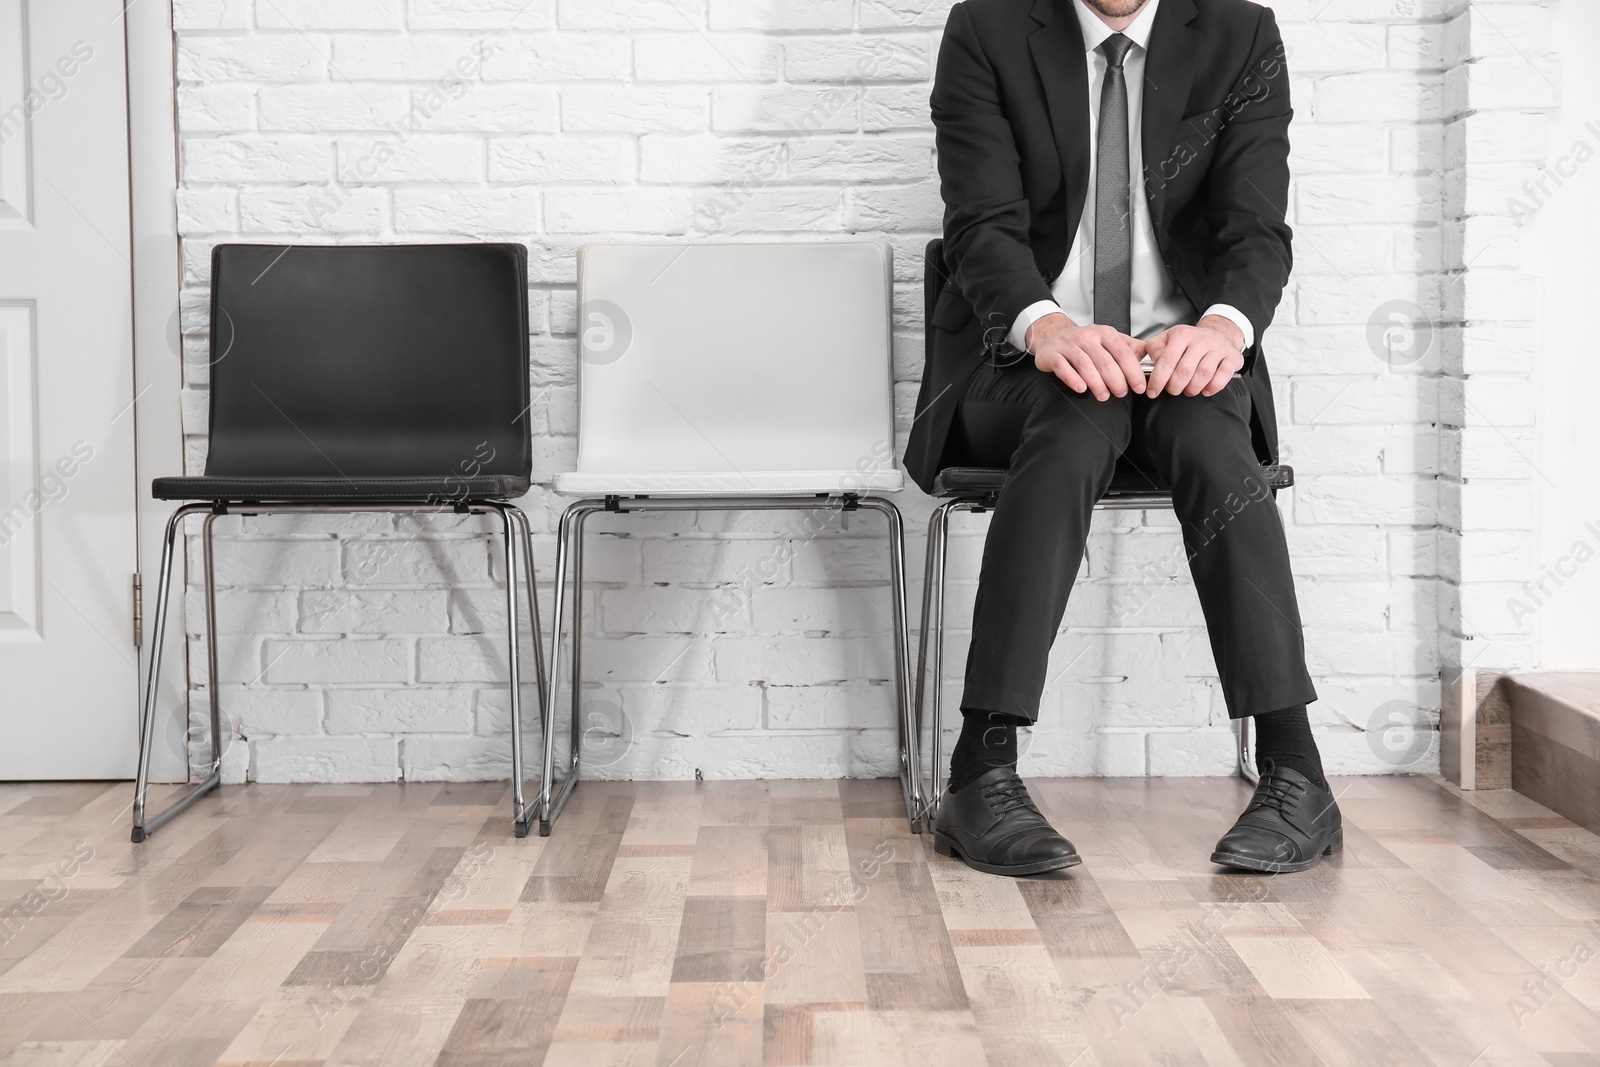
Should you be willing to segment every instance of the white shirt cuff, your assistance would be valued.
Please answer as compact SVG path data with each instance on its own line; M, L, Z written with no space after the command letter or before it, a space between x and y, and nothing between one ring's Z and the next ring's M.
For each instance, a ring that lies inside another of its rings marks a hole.
M1240 351L1247 351L1253 346L1255 337L1253 327L1249 319L1239 310L1231 305L1221 304L1213 304L1201 317L1212 315L1220 316L1234 323L1240 330L1244 339Z
M1026 340L1027 331L1036 320L1050 314L1064 313L1059 305L1054 300L1045 300L1029 305L1020 312L1007 336L1008 343L1019 351L1027 351Z

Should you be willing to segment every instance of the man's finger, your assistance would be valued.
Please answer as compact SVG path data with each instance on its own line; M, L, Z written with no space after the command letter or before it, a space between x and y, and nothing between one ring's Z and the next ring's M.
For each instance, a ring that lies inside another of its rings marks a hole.
M1109 338L1087 347L1103 380L1112 395L1125 396L1129 390L1129 384L1123 370L1118 361L1108 347L1112 339Z
M1085 393L1088 389L1087 384L1072 366L1066 357L1062 354L1054 365L1054 374L1075 393Z
M1135 346L1139 343L1128 337L1119 335L1109 340L1107 347L1123 374L1130 393L1142 393L1146 386L1145 376L1139 362L1139 355Z
M1188 338L1183 334L1173 334L1169 331L1163 344L1161 352L1156 358L1155 368L1150 377L1147 395L1152 398L1160 395L1163 390L1170 387L1171 380L1188 346Z
M1235 351L1229 351L1220 359L1214 372L1212 380L1205 391L1205 395L1214 395L1224 389L1243 365L1243 356Z
M1145 371L1146 381L1145 388L1141 391L1148 397L1155 396L1155 375L1161 370L1162 362L1162 354L1166 345L1167 331L1161 333L1143 342L1143 357L1149 360L1149 370Z
M1101 375L1101 381L1106 383L1106 387L1114 397L1126 397L1128 393L1128 376L1122 373L1122 366L1118 365L1116 356L1110 354L1109 343L1111 338L1101 339L1097 338L1083 347L1094 361L1094 370L1098 370Z
M1110 392L1097 367L1095 358L1089 350L1093 342L1085 340L1081 342L1077 348L1069 352L1067 357L1073 367L1083 379L1091 393L1099 400L1104 401L1109 398Z
M1214 350L1205 354L1198 363L1189 383L1185 389L1185 395L1192 396L1198 396L1211 382L1216 375L1217 369L1224 353Z
M1172 395L1181 395L1191 382L1201 360L1205 354L1205 346L1196 338L1185 344L1182 356L1177 360L1172 376L1167 385L1167 392Z

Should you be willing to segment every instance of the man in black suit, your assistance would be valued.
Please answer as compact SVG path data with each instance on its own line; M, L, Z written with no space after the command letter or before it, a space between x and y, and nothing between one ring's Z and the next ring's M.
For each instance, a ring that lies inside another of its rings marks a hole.
M964 0L949 15L931 99L945 211L945 281L928 327L934 334L906 458L907 469L926 491L945 465L1009 468L985 546L962 703L963 728L935 826L935 848L981 870L1017 876L1072 866L1078 853L1038 812L1016 772L1016 727L1036 721L1048 655L1083 555L1092 512L1121 458L1170 484L1229 713L1255 717L1260 784L1244 814L1218 843L1212 861L1262 872L1305 870L1342 846L1342 829L1305 713L1316 695L1309 677L1284 530L1258 466L1277 455L1274 405L1260 338L1271 322L1292 266L1287 207L1290 104L1282 41L1271 11L1246 0Z

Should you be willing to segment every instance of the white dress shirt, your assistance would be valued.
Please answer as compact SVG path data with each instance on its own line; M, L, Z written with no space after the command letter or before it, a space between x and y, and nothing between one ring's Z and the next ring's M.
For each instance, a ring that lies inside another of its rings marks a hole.
M1122 33L1134 43L1123 58L1129 110L1129 165L1132 185L1130 203L1133 214L1130 323L1133 336L1146 339L1177 323L1191 322L1194 309L1175 284L1161 257L1145 192L1141 141L1143 89L1148 43L1160 0L1152 0ZM1006 338L1015 349L1026 350L1026 331L1038 317L1062 311L1079 325L1094 322L1093 301L1095 226L1096 152L1101 95L1108 63L1099 46L1115 32L1080 0L1072 0L1086 46L1089 87L1089 192L1065 267L1052 286L1053 300L1035 302L1019 314ZM1253 344L1254 330L1247 316L1231 305L1215 304L1205 314L1223 316L1236 324L1244 336L1244 350Z

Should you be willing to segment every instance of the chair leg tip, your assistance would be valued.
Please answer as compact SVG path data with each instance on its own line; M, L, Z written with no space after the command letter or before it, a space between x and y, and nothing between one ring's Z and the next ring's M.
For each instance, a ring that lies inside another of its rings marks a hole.
M529 832L529 826L528 822L521 820L514 821L514 836L519 839L526 838Z
M133 843L141 843L148 839L147 831L142 827L136 826L132 828L130 837Z

